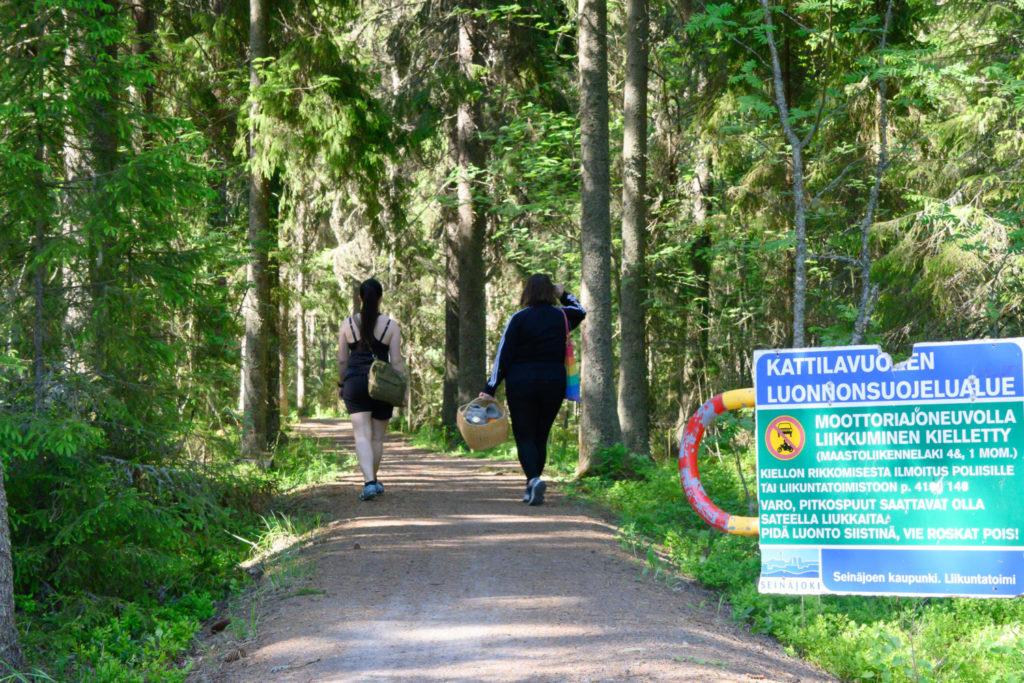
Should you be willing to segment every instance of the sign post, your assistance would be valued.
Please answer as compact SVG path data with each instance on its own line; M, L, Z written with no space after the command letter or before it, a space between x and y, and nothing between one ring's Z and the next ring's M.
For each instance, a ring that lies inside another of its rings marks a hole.
M1024 594L1024 434L1024 339L918 344L909 359L896 365L876 346L757 351L754 356L760 543L762 562L759 590L763 593L1010 597Z

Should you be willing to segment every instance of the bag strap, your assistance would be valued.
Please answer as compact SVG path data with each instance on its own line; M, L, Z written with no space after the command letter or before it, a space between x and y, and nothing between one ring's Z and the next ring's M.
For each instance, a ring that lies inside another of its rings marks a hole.
M382 345L383 343L383 339L389 327L391 322L391 318L388 318L385 327L382 332L378 340Z
M357 330L354 323L354 316L350 316L348 319L353 336L353 343L358 343L359 339L357 334Z

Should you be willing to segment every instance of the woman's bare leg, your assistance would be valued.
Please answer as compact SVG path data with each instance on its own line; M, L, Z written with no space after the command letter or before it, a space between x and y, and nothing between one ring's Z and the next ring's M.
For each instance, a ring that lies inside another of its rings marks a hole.
M383 453L383 444L388 421L373 419L372 424L373 469L375 479L380 467Z
M375 452L373 442L373 422L370 411L351 414L351 419L355 442L355 448L360 468L364 478L364 482L369 482L375 480Z

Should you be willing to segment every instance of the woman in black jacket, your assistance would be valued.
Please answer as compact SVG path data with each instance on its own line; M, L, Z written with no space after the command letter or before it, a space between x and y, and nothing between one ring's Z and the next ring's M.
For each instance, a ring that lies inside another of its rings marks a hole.
M506 394L519 460L527 479L523 502L533 506L543 502L546 483L540 478L546 462L548 436L566 392L566 374L565 361L567 330L576 328L587 314L576 299L544 274L536 274L529 277L522 293L520 304L522 308L509 319L498 346L494 367L480 398L493 398L501 381L506 380Z

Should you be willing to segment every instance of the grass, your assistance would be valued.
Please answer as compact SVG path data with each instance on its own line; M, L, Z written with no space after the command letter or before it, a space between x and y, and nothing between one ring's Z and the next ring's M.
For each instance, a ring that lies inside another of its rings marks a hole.
M849 596L806 597L761 595L757 591L760 563L757 539L722 534L709 528L691 509L681 490L676 462L654 462L632 458L618 448L602 454L601 475L575 480L572 475L577 457L573 432L557 426L552 437L548 471L569 495L603 506L618 516L620 541L646 562L644 572L664 581L670 572L680 572L719 592L731 608L734 618L749 625L753 631L774 635L789 652L811 661L844 680L907 682L951 681L1024 683L1024 600L929 599ZM755 481L754 452L744 438L748 426L743 420L724 421L724 428L707 438L701 464L702 480L711 498L724 509L746 515L757 509L751 482ZM448 452L485 458L515 458L511 443L477 455L457 448ZM412 437L422 446L444 451L441 435L428 429ZM570 446L560 450L560 442Z
M276 451L272 470L263 470L250 463L227 462L209 475L216 478L200 489L207 498L202 504L218 508L218 515L209 517L218 528L173 529L181 535L182 558L148 590L129 598L80 591L42 595L18 595L18 623L23 647L32 667L29 671L0 678L0 682L57 680L165 683L185 681L190 664L187 657L204 622L216 614L226 598L231 616L230 631L238 641L253 638L259 629L259 599L252 599L254 583L246 569L259 565L264 574L255 591L286 589L313 571L296 559L298 540L321 523L318 515L285 512L288 494L351 470L353 459L348 454L330 451L311 439L293 438ZM120 548L114 556L129 560L151 552L143 546ZM180 496L183 505L192 505L187 495ZM200 535L195 543L188 540L189 535Z
M289 591L286 597L323 594L319 589L305 588L291 589L298 583L312 576L314 566L303 560L299 553L302 540L322 525L320 515L290 515L279 511L263 517L263 532L255 543L251 543L252 555L241 565L246 568L259 567L263 572L261 581L244 590L231 595L223 612L224 618L230 619L227 631L230 637L221 639L220 645L243 646L256 639L258 635L263 604L268 596L274 593Z

